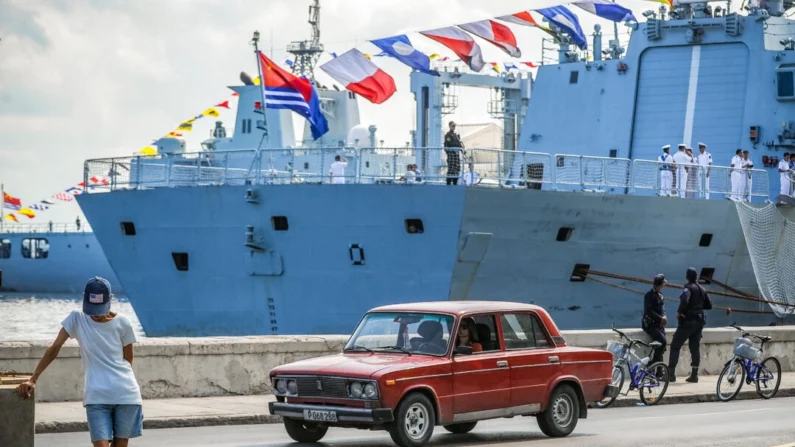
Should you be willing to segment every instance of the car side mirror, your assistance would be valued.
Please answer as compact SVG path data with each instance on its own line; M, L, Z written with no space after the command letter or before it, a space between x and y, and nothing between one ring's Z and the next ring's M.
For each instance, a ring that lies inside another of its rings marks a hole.
M457 355L470 355L474 352L471 346L462 345L455 347L454 354Z

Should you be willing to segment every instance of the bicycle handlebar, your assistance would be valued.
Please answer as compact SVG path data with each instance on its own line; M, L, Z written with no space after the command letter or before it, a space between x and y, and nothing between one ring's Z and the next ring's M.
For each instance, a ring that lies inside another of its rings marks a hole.
M649 344L641 340L637 339L632 339L622 332L614 327L611 329L629 342L630 343L630 347L634 344L639 344L643 345L647 347L651 347Z
M770 341L772 338L768 336L764 336L753 333L751 333L736 325L736 321L728 326L731 327L737 330L742 332L742 337L751 336L761 341Z

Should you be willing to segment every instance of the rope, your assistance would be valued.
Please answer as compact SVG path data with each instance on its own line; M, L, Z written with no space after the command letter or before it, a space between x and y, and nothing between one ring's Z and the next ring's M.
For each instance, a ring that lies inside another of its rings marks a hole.
M795 307L787 302L771 301L748 295L742 295L734 293L729 293L711 290L708 290L710 294L743 300L767 304L774 304L787 307ZM648 284L653 284L653 281L641 278L637 278L605 272L590 270L587 271L587 275L594 275L607 277L621 280L638 282ZM668 282L667 285L674 287L685 287L682 285ZM723 285L717 281L709 279L721 287Z
M770 311L749 310L743 309L736 309L724 307L717 306L713 306L713 309L724 310L728 316L733 312L745 313L762 314L774 314L774 312ZM621 289L626 291L633 292L638 294L645 295L645 292L640 291L624 286L599 279L598 278L586 277L586 279L610 286ZM664 298L665 301L676 302L680 301L678 299L670 298Z

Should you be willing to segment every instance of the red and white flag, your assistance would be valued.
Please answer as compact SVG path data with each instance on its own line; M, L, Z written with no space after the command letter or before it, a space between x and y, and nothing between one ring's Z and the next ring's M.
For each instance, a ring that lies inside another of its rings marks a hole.
M549 27L544 25L532 15L530 11L523 11L510 15L497 17L496 19L509 23L526 26L536 27L549 34L557 41L558 37L556 33L552 31Z
M376 104L382 103L391 97L397 90L394 80L391 76L382 70L357 49L352 49L320 66L321 69L338 82L344 85L346 89L358 94Z
M65 192L60 192L54 195L56 199L68 202L73 201L74 199L73 195Z
M474 40L474 39L465 32L455 27L447 27L438 29L420 32L423 35L444 45L456 53L473 71L480 72L485 65L479 45Z
M488 41L501 49L510 56L516 58L521 57L521 52L517 44L516 38L512 31L508 27L493 20L484 20L465 24L458 25L461 29Z

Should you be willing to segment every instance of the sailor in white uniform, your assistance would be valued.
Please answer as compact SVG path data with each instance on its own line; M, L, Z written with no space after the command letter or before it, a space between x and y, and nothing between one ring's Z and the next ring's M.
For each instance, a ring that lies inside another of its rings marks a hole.
M686 165L690 164L690 157L686 155L685 151L686 145L684 144L679 144L677 153L672 156L677 167L676 180L676 184L679 196L684 199L685 197L687 182L687 176Z
M673 183L673 177L672 166L673 158L669 153L670 149L670 145L666 145L662 147L664 153L659 156L657 161L660 163L659 172L660 170L660 196L665 196L669 197L672 196L671 190Z
M743 162L741 149L737 149L736 154L731 160L730 166L731 166L731 197L732 200L741 200L742 182L743 174L741 170Z
M742 183L742 189L743 195L742 200L746 201L750 201L751 194L752 190L752 176L753 162L749 159L749 150L743 150L743 159L742 166L743 170Z
M790 167L790 153L783 153L783 160L779 162L778 169L779 174L780 172L780 195L788 196L791 195L791 182L789 176L791 170Z
M700 174L702 181L699 182L700 190L703 190L705 199L709 199L709 191L710 169L712 162L712 157L710 153L706 151L707 145L700 142L698 143L699 153L696 157L697 162L700 167Z

